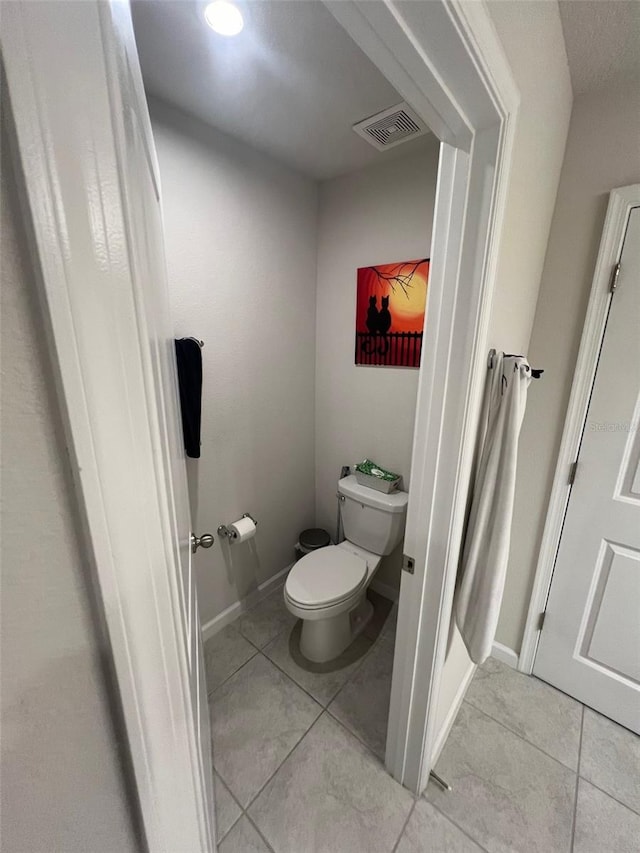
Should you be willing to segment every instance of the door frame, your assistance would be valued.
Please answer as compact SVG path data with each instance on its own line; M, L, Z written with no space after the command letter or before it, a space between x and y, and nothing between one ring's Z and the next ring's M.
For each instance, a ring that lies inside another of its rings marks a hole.
M171 491L157 448L162 441L140 283L136 280L120 161L122 141L114 57L133 36L127 0L89 1L69 7L23 1L3 8L2 50L15 129L16 155L23 179L23 196L39 270L40 292L88 550L102 601L148 849L214 850L211 818L198 759L191 704L170 509ZM435 211L427 311L433 333L426 337L419 383L405 551L415 559L414 575L403 572L386 763L393 776L416 793L426 785L467 495L486 361L488 327L520 96L485 4L443 0L401 5L345 0L326 6L386 77L423 117L442 141ZM123 513L122 494L138 494L141 499ZM105 317L117 318L118 335L105 331ZM141 83L138 63L128 71Z
M610 192L608 204L581 340L546 517L518 665L519 670L528 674L532 673L540 635L540 616L545 612L572 486L569 481L570 467L578 458L582 438L612 297L611 284L613 272L620 259L631 209L640 206L640 183L614 189Z
M441 140L426 315L428 319L419 378L404 551L413 559L414 573L402 572L385 763L390 774L416 794L427 786L436 736L436 713L452 613L453 599L489 345L488 328L520 97L506 57L484 4L441 0L421 5L365 2L329 2L328 8L367 55Z

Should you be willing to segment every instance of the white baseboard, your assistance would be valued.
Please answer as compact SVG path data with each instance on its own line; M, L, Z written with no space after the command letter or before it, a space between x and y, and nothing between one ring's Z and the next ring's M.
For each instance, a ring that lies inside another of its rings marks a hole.
M494 641L491 655L498 660L515 669L517 669L519 660L517 653L512 649L498 642Z
M469 686L476 670L476 665L470 661L469 666L462 680L448 713L447 714L441 728L434 741L431 754L431 767L434 767L445 744L459 711ZM428 777L424 784L425 789L428 781Z
M378 581L374 578L370 584L370 588L385 598L395 602L399 600L399 590L395 588Z
M203 642L205 642L234 621L243 613L251 609L270 594L284 580L284 576L289 572L294 563L288 566L261 584L244 598L227 608L211 620L205 623L201 627Z

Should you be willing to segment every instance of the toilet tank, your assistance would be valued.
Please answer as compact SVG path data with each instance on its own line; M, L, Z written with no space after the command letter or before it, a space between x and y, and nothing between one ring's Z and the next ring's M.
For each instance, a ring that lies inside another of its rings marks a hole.
M341 497L341 514L344 533L347 540L375 554L382 555L389 555L401 540L404 534L408 493L401 491L385 494L359 484L353 474L338 481L338 492Z

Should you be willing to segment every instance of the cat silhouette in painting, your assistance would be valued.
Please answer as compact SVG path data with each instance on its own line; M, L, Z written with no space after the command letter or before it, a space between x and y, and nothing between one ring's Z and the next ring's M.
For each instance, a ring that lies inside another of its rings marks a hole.
M375 334L378 329L378 324L379 312L377 306L377 298L375 295L369 297L369 305L367 313L366 325L370 333Z
M389 303L389 297L387 296L382 297L382 306L378 314L378 334L382 336L381 344L378 348L377 352L381 355L386 355L389 349L389 340L387 336L392 323L392 317L388 307Z
M366 320L366 325L370 333L370 337L364 338L361 342L362 351L367 354L371 354L374 350L375 346L374 336L378 334L379 311L377 307L377 297L374 295L369 297L369 303Z
M382 306L378 314L378 327L377 329L380 334L386 335L391 327L392 321L392 317L388 307L389 305L389 297L387 296L382 297Z

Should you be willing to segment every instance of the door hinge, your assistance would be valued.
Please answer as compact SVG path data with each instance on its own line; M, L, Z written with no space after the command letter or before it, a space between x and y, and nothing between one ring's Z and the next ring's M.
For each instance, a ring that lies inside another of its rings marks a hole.
M620 270L620 261L614 265L611 276L610 283L610 292L614 293L618 286L618 281Z
M539 614L537 626L537 631L541 631L543 627L546 615L546 611Z
M415 567L415 560L411 556L403 555L402 569L408 573L413 575Z
M568 484L573 485L575 481L578 467L578 462L577 460L570 464L568 479Z

